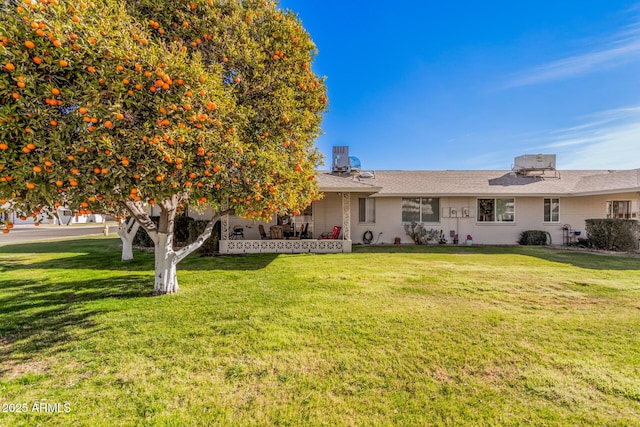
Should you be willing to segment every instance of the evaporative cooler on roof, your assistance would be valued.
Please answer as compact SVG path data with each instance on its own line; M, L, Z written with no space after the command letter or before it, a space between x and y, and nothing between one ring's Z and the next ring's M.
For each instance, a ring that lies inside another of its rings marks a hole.
M345 172L350 172L350 160L348 151L348 146L333 146L333 154L332 171L336 173Z
M534 175L542 173L543 174L547 171L556 171L556 154L537 154L535 155L523 155L515 158L513 170L517 173L523 175Z

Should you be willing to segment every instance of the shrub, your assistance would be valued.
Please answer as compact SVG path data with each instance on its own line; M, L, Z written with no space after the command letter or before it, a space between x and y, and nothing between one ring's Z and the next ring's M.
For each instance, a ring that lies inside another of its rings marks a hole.
M182 247L193 241L197 238L197 234L192 238L192 233L189 225L196 221L192 218L184 215L178 215L175 217L174 232L174 247ZM144 229L140 227L137 232L133 242L133 246L146 247L154 247L153 243ZM157 225L159 224L159 216L150 216L151 220ZM204 230L204 226L202 226L201 231Z
M413 222L410 224L406 224L404 227L407 235L411 237L415 244L421 244L425 245L438 237L438 231L434 229L428 230L420 223Z
M175 217L174 234L174 246L179 247L184 246L192 241L190 238L190 231L189 227L192 222L196 220L188 216L182 215L178 215Z
M529 230L521 232L518 242L521 245L546 245L547 243L551 243L551 237L549 233L545 231L537 230Z
M133 241L133 246L144 247L153 247L154 245L152 241L149 237L146 231L141 227L137 231ZM150 216L150 218L157 226L159 223L159 216Z
M631 251L636 250L638 243L638 239L640 236L640 226L636 220L622 219L589 219L585 221L586 223L586 229L591 246L597 249L616 251Z
M215 225L211 235L198 250L198 253L205 255L212 255L219 250L220 222L218 221ZM194 242L197 238L204 230L209 221L203 220L193 220L189 223L188 228L189 242Z

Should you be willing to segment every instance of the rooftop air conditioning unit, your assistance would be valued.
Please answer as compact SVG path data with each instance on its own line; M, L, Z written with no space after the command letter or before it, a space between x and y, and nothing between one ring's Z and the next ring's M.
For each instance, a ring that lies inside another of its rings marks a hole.
M527 174L530 172L543 172L549 170L556 170L556 154L538 154L536 155L523 155L515 158L513 170L518 173Z
M350 172L350 160L348 151L348 146L333 146L333 151L332 172L337 173L346 172Z

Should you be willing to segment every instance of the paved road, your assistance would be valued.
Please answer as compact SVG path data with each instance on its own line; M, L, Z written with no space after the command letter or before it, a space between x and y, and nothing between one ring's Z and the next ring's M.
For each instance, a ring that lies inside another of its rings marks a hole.
M96 225L73 225L69 226L49 225L41 225L37 227L32 225L17 225L7 234L0 234L0 246L4 244L19 243L47 240L64 239L93 235L103 235L103 224ZM109 224L109 233L116 233L118 228L116 224Z

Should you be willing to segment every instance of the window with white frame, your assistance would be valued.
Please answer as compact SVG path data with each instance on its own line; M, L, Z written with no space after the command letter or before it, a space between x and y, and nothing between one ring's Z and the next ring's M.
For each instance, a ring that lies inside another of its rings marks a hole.
M402 198L402 222L415 222L419 223L422 222L435 223L440 221L440 217L439 198Z
M515 222L515 199L511 198L482 198L477 200L477 209L478 213L477 218L478 222Z
M375 198L359 198L359 223L375 223Z
M559 198L544 198L544 211L543 222L559 222L560 220L559 218L560 202Z
M607 203L607 218L625 218L627 219L632 218L631 211L631 201L611 201Z

